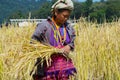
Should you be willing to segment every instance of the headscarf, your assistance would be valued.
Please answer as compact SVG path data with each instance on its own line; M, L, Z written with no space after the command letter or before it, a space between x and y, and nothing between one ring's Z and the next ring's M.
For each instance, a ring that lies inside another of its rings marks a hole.
M55 10L56 9L64 9L73 10L74 8L73 2L70 0L58 0L57 2L52 5L52 7L51 11Z

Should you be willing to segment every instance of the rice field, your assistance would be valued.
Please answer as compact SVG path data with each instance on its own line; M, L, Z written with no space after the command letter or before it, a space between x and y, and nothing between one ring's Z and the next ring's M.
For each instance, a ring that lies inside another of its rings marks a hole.
M75 48L75 50L69 54L69 58L70 56L72 58L74 63L77 70L76 79L71 79L74 80L120 80L120 20L116 21L117 22L99 24L85 21L84 17L83 19L82 17L77 24L74 27L76 31ZM35 25L37 24L33 24L32 26L24 27L21 28L17 27L9 26L9 28L4 27L1 29L0 30L0 80L32 80L32 76L30 76L30 74L31 70L34 68L35 61L37 57L45 57L47 61L53 52L59 51L49 46L35 44L34 46L29 44L31 36L35 29ZM47 53L46 55L43 53Z

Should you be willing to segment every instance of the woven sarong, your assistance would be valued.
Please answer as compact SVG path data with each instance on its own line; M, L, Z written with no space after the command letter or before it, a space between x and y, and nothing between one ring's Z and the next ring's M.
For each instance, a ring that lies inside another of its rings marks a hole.
M36 79L34 80L69 80L70 75L71 76L74 76L74 73L76 73L76 71L75 67L74 67L71 59L67 60L63 55L59 54L55 54L51 56L52 61L51 66L45 68L45 76L43 77L36 76Z

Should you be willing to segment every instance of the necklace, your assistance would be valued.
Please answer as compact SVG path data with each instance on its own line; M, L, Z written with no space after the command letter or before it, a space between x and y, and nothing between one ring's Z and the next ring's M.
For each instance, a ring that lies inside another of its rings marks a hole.
M52 19L52 20L54 24L53 29L54 33L54 37L57 42L58 43L63 46L64 43L66 39L66 28L64 24L60 29L60 26L57 25L53 18ZM60 44L59 42L60 39ZM61 28L61 32L60 30Z

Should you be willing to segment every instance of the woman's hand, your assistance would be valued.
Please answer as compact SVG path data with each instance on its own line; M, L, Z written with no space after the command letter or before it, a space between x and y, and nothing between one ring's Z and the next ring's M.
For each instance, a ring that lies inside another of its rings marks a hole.
M67 45L62 48L61 49L63 53L69 53L70 51L70 47L71 46Z

